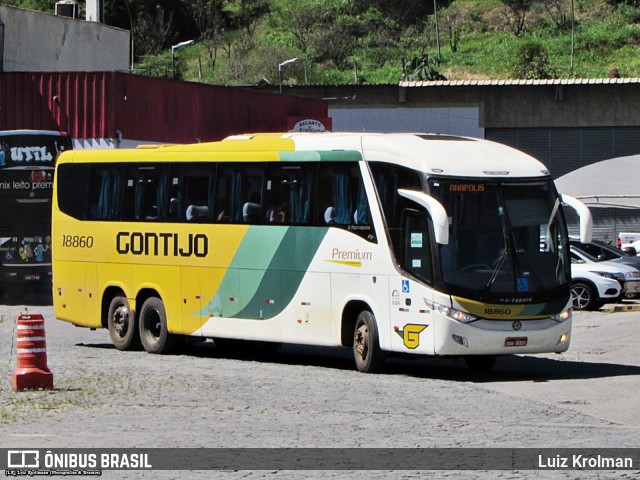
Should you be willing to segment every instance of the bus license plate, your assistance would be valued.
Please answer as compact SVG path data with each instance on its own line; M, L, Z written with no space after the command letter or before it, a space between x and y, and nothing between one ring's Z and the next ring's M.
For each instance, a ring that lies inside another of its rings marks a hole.
M528 338L526 337L507 337L505 340L505 347L522 347L527 345Z

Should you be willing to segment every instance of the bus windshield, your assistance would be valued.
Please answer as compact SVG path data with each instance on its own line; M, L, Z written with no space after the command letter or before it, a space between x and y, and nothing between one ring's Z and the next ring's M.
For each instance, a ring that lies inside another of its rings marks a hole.
M567 238L563 215L559 199L551 180L528 182L476 181L431 179L430 184L431 195L438 199L445 208L450 219L449 241L447 245L440 245L440 260L442 268L442 281L451 293L489 301L505 301L505 295L510 301L517 299L527 302L567 285L570 280Z

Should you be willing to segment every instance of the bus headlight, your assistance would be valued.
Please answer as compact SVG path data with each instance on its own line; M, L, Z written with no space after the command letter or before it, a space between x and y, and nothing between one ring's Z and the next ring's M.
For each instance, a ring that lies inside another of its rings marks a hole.
M434 302L430 302L425 299L425 302L430 308L447 317L457 321L461 323L470 323L474 321L478 320L478 318L465 312Z
M557 314L552 316L551 318L555 321L559 323L569 319L572 317L572 308L568 308Z

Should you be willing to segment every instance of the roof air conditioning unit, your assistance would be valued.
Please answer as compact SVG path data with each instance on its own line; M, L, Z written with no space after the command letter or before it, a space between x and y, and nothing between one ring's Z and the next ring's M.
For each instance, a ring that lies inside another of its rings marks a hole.
M60 1L55 4L55 15L79 19L80 17L79 4L73 1Z

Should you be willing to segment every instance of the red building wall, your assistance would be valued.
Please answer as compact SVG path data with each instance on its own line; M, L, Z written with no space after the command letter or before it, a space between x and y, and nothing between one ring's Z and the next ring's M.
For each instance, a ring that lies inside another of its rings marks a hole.
M302 117L327 122L328 107L326 101L297 97L270 94L234 88L146 77L117 72L12 72L0 74L0 130L19 129L25 128L68 131L74 138L114 138L119 134L123 139L157 142L186 143L221 139L231 134L254 132L287 131L289 117Z

